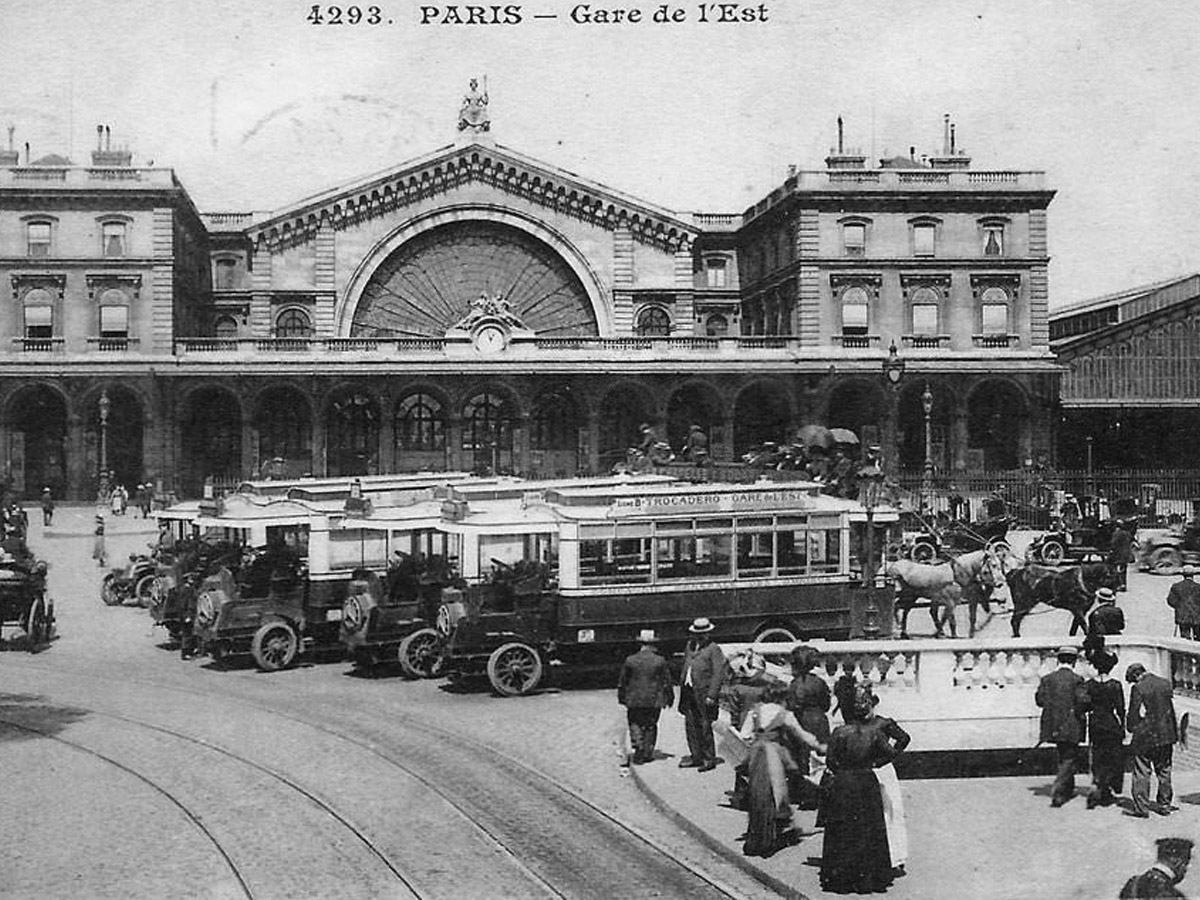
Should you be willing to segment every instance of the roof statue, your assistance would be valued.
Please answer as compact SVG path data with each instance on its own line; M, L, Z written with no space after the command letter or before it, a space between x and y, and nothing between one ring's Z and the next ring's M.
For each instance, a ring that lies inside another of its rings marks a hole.
M479 91L478 79L472 78L469 84L469 93L464 97L459 115L458 130L477 133L490 131L490 117L488 107L488 96L485 77L483 92Z
M486 293L482 293L477 299L471 301L469 310L467 315L453 326L452 329L469 331L483 319L489 319L502 323L510 328L525 329L523 322L512 310L509 300L499 293L490 298Z

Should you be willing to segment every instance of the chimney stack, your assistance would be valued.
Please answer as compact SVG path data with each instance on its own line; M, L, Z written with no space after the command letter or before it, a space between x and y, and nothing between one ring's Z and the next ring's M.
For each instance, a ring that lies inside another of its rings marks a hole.
M838 143L837 147L839 156L844 155L844 130L843 119L840 115L837 119L838 135Z
M0 166L15 166L19 164L19 153L13 148L13 139L15 130L15 126L11 124L7 127L8 138L7 149L0 152Z
M96 150L92 152L92 166L109 168L116 167L131 167L132 153L126 148L112 149L111 138L111 126L97 125L98 145Z
M25 152L26 166L31 165L31 154L29 141L24 143Z
M103 140L104 126L99 124L96 126L97 136L97 144L96 151L103 151Z
M949 150L951 156L955 155L955 124L952 123L950 127L950 143Z
M929 166L938 169L964 169L969 168L970 158L956 149L956 125L950 123L950 114L945 114L944 119L944 146L942 155L929 158Z
M828 169L864 169L866 158L856 149L846 150L844 142L844 126L843 119L840 115L837 119L838 136L836 152L831 150L830 155L826 158L825 162Z
M943 154L943 156L949 156L950 127L950 114L945 112L944 117Z

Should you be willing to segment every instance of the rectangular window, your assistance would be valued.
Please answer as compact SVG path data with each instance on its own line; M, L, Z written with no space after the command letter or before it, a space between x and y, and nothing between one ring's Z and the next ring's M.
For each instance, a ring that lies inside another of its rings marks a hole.
M844 303L842 310L843 328L843 334L852 335L866 335L868 331L868 305L864 303L852 303Z
M914 256L933 256L935 252L935 243L936 227L931 224L921 224L913 227Z
M31 257L46 257L50 255L51 243L51 223L29 223L27 227L27 255Z
M351 529L342 531L330 531L329 536L329 561L331 569L353 569L361 567L383 568L387 562L387 535L385 531L369 529Z
M119 222L111 222L102 224L102 248L104 257L122 257L126 255L126 224Z
M991 303L982 305L982 334L996 334L1008 334L1008 305Z
M917 335L935 335L939 333L939 310L936 304L916 304L912 306L913 333Z
M610 540L584 540L580 542L579 559L581 585L588 586L607 584L649 584L651 571L650 564L649 539L643 538Z
M727 286L726 263L724 260L711 260L706 263L707 281L708 288L723 288Z
M1000 225L991 225L984 228L984 239L983 254L986 256L1004 256L1004 228Z
M24 311L25 315L25 337L31 339L50 339L53 335L53 323L52 306L27 306Z
M100 306L100 337L114 339L124 338L128 337L128 307L123 305Z
M773 561L773 534L768 532L740 533L738 539L737 569L739 578L769 577L772 573Z
M216 289L221 290L231 290L236 288L237 284L237 260L226 258L216 260Z
M865 243L866 225L859 223L853 223L843 226L843 241L845 256L863 256L865 252Z

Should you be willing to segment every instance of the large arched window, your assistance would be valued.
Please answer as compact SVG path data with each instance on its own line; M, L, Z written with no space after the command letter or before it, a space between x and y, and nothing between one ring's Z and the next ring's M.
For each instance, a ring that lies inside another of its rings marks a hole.
M233 340L238 337L239 329L238 322L233 316L227 315L222 315L217 317L214 323L214 333L217 338Z
M276 319L275 334L277 338L308 338L312 333L311 321L306 311L296 308L289 308L281 312Z
M636 326L636 335L643 337L661 337L670 335L671 327L670 314L660 306L650 306L645 308L639 313Z
M444 407L437 399L426 393L416 393L403 398L396 407L395 418L395 439L398 452L417 452L440 451L445 448L446 418Z

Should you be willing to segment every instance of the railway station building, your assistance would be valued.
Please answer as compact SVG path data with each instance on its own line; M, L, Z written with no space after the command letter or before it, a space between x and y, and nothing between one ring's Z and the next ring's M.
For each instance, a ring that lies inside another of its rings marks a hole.
M693 423L708 433L713 457L726 460L811 422L848 428L881 445L889 468L920 471L927 456L937 472L1018 467L1054 451L1059 372L1049 342L1047 208L1053 196L1040 171L976 171L947 126L940 153L872 161L838 141L821 167L791 169L783 183L742 213L672 211L529 157L494 140L484 98L473 89L463 102L454 142L378 175L330 188L272 212L199 211L171 169L140 166L101 129L87 165L56 156L31 160L11 148L0 152L0 281L10 294L0 313L0 435L7 474L27 497L49 485L59 497L94 497L102 461L126 485L151 478L180 495L195 495L207 479L479 468L546 476L607 471L650 423L678 450Z

